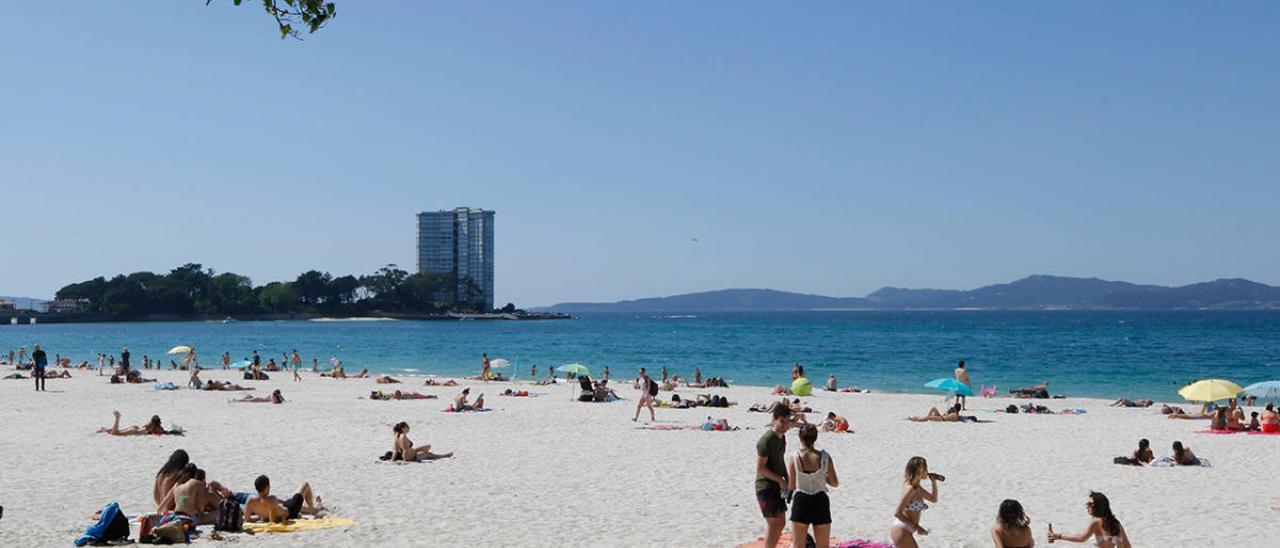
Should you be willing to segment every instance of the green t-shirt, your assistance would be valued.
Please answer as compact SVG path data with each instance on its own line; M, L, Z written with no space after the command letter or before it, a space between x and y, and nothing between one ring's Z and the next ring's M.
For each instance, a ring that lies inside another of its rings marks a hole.
M767 457L766 467L779 476L786 477L786 472L784 458L786 447L785 437L777 435L773 430L769 430L758 440L756 448L758 457ZM772 480L757 472L755 488L758 493L773 485L776 485ZM777 484L778 489L783 486Z

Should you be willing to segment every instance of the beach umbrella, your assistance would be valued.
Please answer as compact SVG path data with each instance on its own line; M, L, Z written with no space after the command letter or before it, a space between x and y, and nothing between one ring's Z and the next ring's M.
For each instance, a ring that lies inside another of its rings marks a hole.
M511 363L508 360L500 358L490 360L490 368L505 368L510 367Z
M578 376L591 376L592 372L587 367L578 363L574 363L560 366L556 368L557 371L565 373L572 373Z
M1233 382L1219 379L1207 379L1198 381L1182 388L1177 393L1189 401L1204 402L1212 402L1236 397L1243 389Z
M186 354L191 352L191 347L183 345L179 345L172 348L166 353L170 355Z
M250 367L253 363L249 360L242 360L240 361L229 364L229 367L238 368Z
M940 378L929 382L924 385L925 387L950 392L955 395L966 396L975 396L972 390L968 385L953 378Z
M1264 381L1249 385L1241 390L1245 393L1251 396L1266 399L1280 399L1280 381Z

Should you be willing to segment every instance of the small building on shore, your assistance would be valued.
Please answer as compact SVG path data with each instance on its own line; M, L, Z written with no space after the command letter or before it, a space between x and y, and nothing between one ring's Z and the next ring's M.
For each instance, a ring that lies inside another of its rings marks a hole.
M82 313L87 309L88 301L84 299L56 299L45 303L47 313L54 313L69 314Z

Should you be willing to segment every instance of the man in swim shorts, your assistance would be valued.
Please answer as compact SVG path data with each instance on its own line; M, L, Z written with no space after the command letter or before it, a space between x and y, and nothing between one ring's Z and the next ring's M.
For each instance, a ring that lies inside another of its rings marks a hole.
M319 498L314 496L309 483L303 483L295 494L283 502L270 494L270 479L266 476L261 474L255 481L256 496L252 496L246 501L244 514L246 521L250 521L255 515L258 521L279 522L298 518L304 513L315 515L321 508Z

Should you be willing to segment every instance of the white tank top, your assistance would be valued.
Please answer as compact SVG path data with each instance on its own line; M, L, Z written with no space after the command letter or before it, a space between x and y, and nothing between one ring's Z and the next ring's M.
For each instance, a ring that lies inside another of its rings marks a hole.
M796 491L809 495L813 495L822 492L826 492L828 488L826 480L828 467L829 457L825 451L819 451L820 459L820 467L815 471L811 473L803 471L803 464L799 451L795 454L796 470Z

